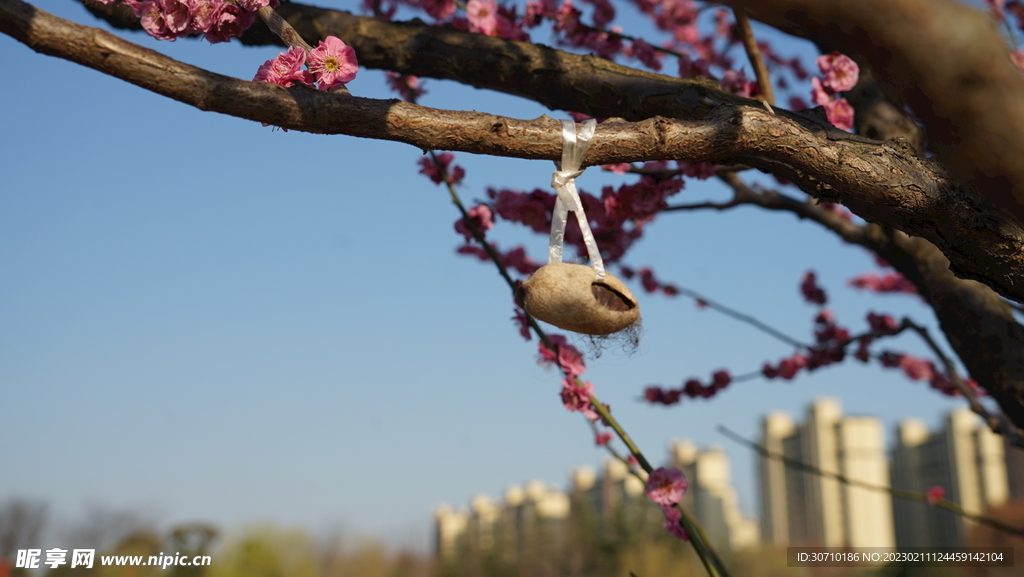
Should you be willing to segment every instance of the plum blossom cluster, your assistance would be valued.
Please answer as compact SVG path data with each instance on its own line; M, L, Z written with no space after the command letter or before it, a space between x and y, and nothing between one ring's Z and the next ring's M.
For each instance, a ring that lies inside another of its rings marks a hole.
M617 11L609 0L528 0L521 14L515 5L494 0L470 0L464 4L451 0L363 0L363 8L380 18L391 19L400 4L422 9L436 24L512 40L530 41L528 31L549 22L557 45L590 51L599 57L614 60L620 56L636 60L651 70L662 71L664 57L671 54L677 58L679 75L683 78L720 76L719 85L728 92L747 97L755 96L758 91L757 82L746 78L746 72L736 67L730 49L741 41L741 36L728 10L703 11L694 0L630 0L667 38L656 44L625 34L620 26L611 26ZM808 76L799 58L784 59L778 56L767 43L759 42L758 46L780 89L788 89L785 71L802 83ZM713 14L713 26L698 26L700 14ZM801 99L794 97L797 110L806 107ZM584 9L589 12L589 23L584 23Z
M846 56L837 52L818 56L816 62L824 77L820 79L816 77L812 78L812 90L811 97L813 102L818 105L824 107L829 122L843 130L853 129L854 113L853 108L845 98L838 97L837 93L848 91L855 86L859 76L859 68L853 60Z
M858 275L848 281L848 285L855 288L880 293L901 293L914 294L918 292L916 286L901 274L895 271L885 271L881 273L874 272ZM875 254L874 259L877 265L883 269L891 269L893 266Z
M358 71L358 64L354 49L336 37L329 36L308 53L302 48L296 46L266 62L259 67L253 80L273 83L287 87L299 82L312 87L316 81L316 87L323 90L346 84L354 79ZM303 70L303 66L307 66L308 70Z
M420 78L414 75L404 75L389 71L386 74L386 80L389 88L399 94L405 100L409 102L415 102L427 92L423 87L423 83Z
M458 14L459 4L454 0L405 0L401 3L421 8L438 24L447 24L458 30L515 40L529 40L528 35L523 31L524 21L517 14L517 8L501 5L495 0L470 0L464 4L464 14ZM388 10L381 10L379 4L363 4L377 15L390 19L393 15L398 2L392 1Z
M432 158L425 156L420 158L418 162L421 168L419 172L427 176L430 180L436 184L443 183L446 176L452 185L459 185L465 176L465 170L459 166L450 166L454 159L454 155L450 153L442 153L436 155L437 163Z
M960 392L955 386L951 377L936 367L933 361L903 353L888 351L873 356L868 347L878 338L898 334L906 325L898 323L891 315L869 312L866 317L871 332L852 338L849 331L834 322L831 311L823 308L815 317L815 331L816 344L783 359L775 365L766 362L762 368L762 374L765 378L791 380L802 370L812 371L818 368L843 361L846 354L846 347L855 342L859 346L853 357L865 363L875 358L882 367L899 369L911 380L928 382L933 389L949 396L959 396ZM962 381L976 396L985 394L973 379L966 378Z
M817 205L824 210L837 216L848 222L853 221L853 215L851 211L842 205L826 201L819 201Z
M688 487L688 482L683 472L675 468L666 468L662 467L651 472L646 483L646 493L649 498L661 507L665 517L664 528L667 532L680 539L685 540L689 539L687 532L681 525L681 511L675 506L681 502Z
M747 80L745 70L727 70L719 81L719 84L722 89L733 94L747 98L751 98L760 94L759 86L755 80Z
M581 189L580 198L605 263L613 263L621 259L635 242L642 237L644 227L653 220L658 212L667 206L666 198L678 192L683 187L683 180L676 178L663 179L644 174L637 183L603 187L601 199ZM553 193L538 189L528 192L509 189L488 189L487 193L492 202L493 212L502 219L521 224L538 233L545 233L550 230L552 214L557 196ZM570 219L565 235L565 244L574 246L580 256L586 256L587 252L580 229L574 220ZM666 163L646 163L646 168L663 168Z
M937 368L933 362L927 359L893 351L885 351L879 355L879 362L883 367L901 370L906 377L912 380L928 382L931 388L946 395L956 397L961 395L961 391L955 386L950 376ZM962 379L963 384L968 388L975 397L984 395L985 391L970 376Z
M201 34L212 43L224 42L241 35L255 20L256 12L263 6L277 7L280 0L96 0L105 4L122 4L130 7L139 19L144 30L153 37L162 40L172 41L178 38L195 34Z
M822 367L841 362L846 358L846 346L852 342L848 329L837 324L831 311L827 309L822 309L815 315L814 326L815 344L779 361L776 366L766 362L762 368L762 375L768 379L781 378L790 381L801 370L812 371Z
M560 397L564 407L570 411L582 413L584 417L593 422L598 421L599 416L594 407L593 393L595 385L579 378L587 369L582 355L576 347L570 344L563 335L549 335L548 340L554 348L550 348L543 341L538 344L541 365L556 366L564 375L561 384ZM600 446L608 445L613 435L607 431L600 431L595 438L595 443ZM607 404L602 406L610 412L610 408Z
M652 294L661 293L666 296L673 297L679 295L679 289L673 284L659 282L651 269L646 267L642 268L638 271L626 266L619 266L621 276L625 279L630 280L638 276L642 286L645 291Z
M524 247L517 246L507 251L502 251L496 243L490 242L489 245L493 251L497 254L500 261L504 267L518 272L523 275L529 275L534 273L542 265L529 257ZM455 250L459 254L474 256L483 261L488 261L490 258L485 249L477 245L466 243Z
M716 371L707 385L693 378L687 380L678 388L666 388L659 386L646 386L643 395L644 400L652 404L675 405L685 398L710 398L733 382L755 377L759 375L767 379L793 380L801 371L810 371L844 361L847 356L847 347L855 343L859 346L853 356L866 364L874 357L882 367L899 369L911 380L928 382L932 388L946 395L956 396L960 394L950 375L936 367L935 362L907 354L888 351L876 355L871 353L870 347L877 339L898 334L911 325L908 320L900 324L891 315L873 312L867 313L866 320L870 331L853 337L849 329L837 323L833 313L823 306L828 302L825 290L819 285L814 271L807 271L800 284L800 291L806 302L820 306L813 319L814 343L803 347L775 363L764 363L759 372L732 377L727 370ZM679 292L673 285L659 282L647 268L639 272L641 283L648 292L662 292L670 297ZM961 380L976 396L985 392L969 377ZM623 267L623 277L630 278L635 274L631 269ZM879 265L888 266L882 260Z
M872 272L858 275L848 281L849 286L859 289L872 291L878 293L898 293L917 294L917 289L915 285L898 272L886 272L881 274Z
M419 160L420 172L436 184L442 184L447 177L449 184L455 185L460 184L466 173L462 167L452 164L454 157L451 153L436 154L436 162L430 157L424 157ZM530 258L521 245L503 253L495 243L488 243L489 248L497 254L499 260L505 268L515 270L523 275L529 275L536 271L541 265ZM491 258L486 249L475 243L476 240L465 220L460 218L455 224L455 230L464 236L466 243L456 249L456 253L474 256L483 261L487 261ZM494 226L494 213L489 206L481 204L471 208L468 212L472 223L478 226L477 230L482 234ZM520 332L528 341L529 337L529 328L521 328Z
M716 175L718 172L718 166L712 163L706 162L698 162L694 163L683 161L676 161L677 168L673 170L666 169L662 173L662 178L668 178L678 176L684 176L704 180ZM632 172L642 173L651 169L645 168L636 169L631 163L614 164L602 165L602 169L618 174L624 174Z
M823 288L818 285L816 275L812 270L805 273L800 286L800 290L802 295L807 302L819 305L825 305L827 301L827 296Z
M467 243L472 242L475 238L473 227L477 231L482 234L494 227L491 209L487 205L481 204L470 208L467 212L468 218L461 218L457 220L454 226L456 232L463 235Z
M655 386L647 386L644 391L644 400L653 404L673 405L679 403L684 396L692 399L701 398L706 399L710 398L728 386L733 380L731 374L725 370L720 370L713 373L711 380L706 386L697 379L690 378L679 388L674 389Z
M561 380L562 387L560 395L564 407L570 411L581 412L588 420L597 421L599 417L598 413L593 409L591 397L595 386L590 382L578 378L587 370L582 355L577 348L567 342L566 338L562 335L549 335L548 339L554 348L550 348L543 342L539 343L538 350L542 364L557 366L566 377Z

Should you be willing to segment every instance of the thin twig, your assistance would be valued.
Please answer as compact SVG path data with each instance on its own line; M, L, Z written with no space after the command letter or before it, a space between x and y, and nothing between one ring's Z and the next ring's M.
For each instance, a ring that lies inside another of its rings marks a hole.
M775 105L774 94L767 68L760 53L750 22L743 8L734 8L734 14L740 31L743 44L756 76L760 94L755 97L771 105Z
M808 348L807 344L776 329L752 316L740 312L705 297L696 292L686 288L673 285L679 294L687 296L712 309L722 313L735 319L748 324L792 346L799 348Z
M307 53L313 49L289 23L285 20L270 6L264 6L259 9L257 13L270 29L275 34L289 46L301 46Z
M685 508L676 504L681 513L681 523L691 537L690 541L711 577L729 577L727 570L708 540L706 534L700 525ZM434 152L430 151L431 158L448 190L453 203L459 211L474 237L483 247L503 278L514 293L517 287L496 252L470 217L444 167L438 160ZM628 434L611 414L608 409L595 395L591 393L590 401L593 408L607 425L612 428L637 460L638 464L649 474L653 470L649 462ZM548 337L533 317L524 311L528 323L547 348L557 354L557 347ZM567 378L573 378L577 387L584 385L579 378L563 371Z
M978 401L976 393L960 376L954 364L942 350L931 336L927 328L917 324L906 317L902 322L916 332L933 351L945 368L946 372L954 386L968 401L970 409L981 417L989 428L995 433L1003 435L1012 445L1024 447L1024 434L1001 413L997 415L990 412Z

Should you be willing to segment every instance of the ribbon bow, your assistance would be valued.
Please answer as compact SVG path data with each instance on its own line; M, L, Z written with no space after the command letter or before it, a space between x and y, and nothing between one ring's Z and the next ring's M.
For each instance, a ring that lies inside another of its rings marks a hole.
M596 130L596 120L591 119L584 122L578 135L576 131L575 121L562 119L563 141L562 160L552 177L552 186L557 194L553 217L549 243L549 264L562 262L564 235L569 211L574 212L580 227L592 266L595 272L596 280L601 281L605 276L604 264L584 211L574 180L585 171L579 167Z

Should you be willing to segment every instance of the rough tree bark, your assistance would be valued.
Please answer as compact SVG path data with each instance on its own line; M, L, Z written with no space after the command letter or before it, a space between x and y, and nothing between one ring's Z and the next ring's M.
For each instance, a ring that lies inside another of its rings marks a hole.
M999 295L1024 302L1024 164L1014 160L1024 157L1024 81L1012 66L991 22L951 0L766 0L732 1L757 19L847 53L870 66L887 94L897 98L895 119L899 119L899 98L912 106L944 164L918 155L920 140L877 141L839 131L810 117L781 110L771 113L758 102L728 95L709 82L675 79L541 46L413 23L394 23L293 3L277 9L310 42L334 34L355 48L362 66L443 79L529 98L547 106L614 119L600 125L585 165L665 159L741 163L785 177L816 198L842 203L871 223L858 234L861 241L911 280L935 311L948 338L969 372L999 403L1007 417L1024 429L1024 331ZM39 52L65 58L199 108L303 131L393 140L423 148L555 160L561 154L561 124L550 119L520 120L479 113L431 109L394 100L382 101L232 79L189 66L99 30L64 21L17 0L0 0L0 30ZM128 12L87 2L88 8L118 27L138 27ZM281 43L259 23L241 39L250 45ZM867 134L887 137L884 121Z

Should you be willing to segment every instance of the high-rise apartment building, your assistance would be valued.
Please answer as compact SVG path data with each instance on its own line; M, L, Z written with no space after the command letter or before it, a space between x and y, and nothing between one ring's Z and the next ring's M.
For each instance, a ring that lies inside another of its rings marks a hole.
M778 546L803 545L866 547L892 547L895 543L891 502L886 494L843 483L834 478L787 466L779 460L758 456L761 488L762 540ZM880 421L872 417L843 416L839 401L832 399L819 399L809 406L804 424L798 426L786 413L775 412L768 414L762 422L761 443L767 450L814 467L821 471L879 486L888 485L889 471L885 449L884 430Z
M932 434L920 420L905 420L898 427L893 454L892 487L924 493L931 487L941 487L946 498L960 505L964 510L977 514L1006 502L1010 497L1010 486L1003 438L988 429L975 414L965 407L946 414L943 429ZM949 511L932 507L920 502L893 499L897 542L900 547L921 546L962 546L971 522Z

